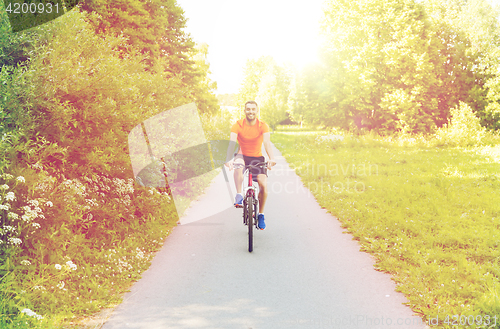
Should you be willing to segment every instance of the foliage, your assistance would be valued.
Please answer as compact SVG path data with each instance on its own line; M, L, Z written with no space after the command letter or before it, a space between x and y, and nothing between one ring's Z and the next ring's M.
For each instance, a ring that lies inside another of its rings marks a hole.
M27 51L28 53L30 46L29 37L26 33L10 34L10 26L7 14L4 7L3 1L0 5L0 67L13 67L24 62L28 59Z
M195 49L196 53L193 57L194 65L198 73L193 92L198 110L203 113L215 114L220 111L219 104L214 92L217 88L217 83L210 80L209 75L210 75L209 64L207 60L209 46L206 44L196 45Z
M315 125L325 125L331 127L340 127L344 129L349 129L349 119L345 112L337 111L333 111L337 104L337 98L330 98L332 90L340 90L338 85L332 80L327 81L326 74L326 69L323 64L317 63L305 67L301 72L297 73L295 83L292 87L294 91L293 98L296 103L291 110L292 116L296 121L303 121Z
M480 123L480 119L475 115L471 107L461 101L459 106L451 110L451 117L448 125L446 124L436 132L436 138L440 144L455 146L464 146L480 144L485 136L485 128L482 127Z
M424 5L435 28L436 34L441 43L440 56L445 58L444 69L441 73L441 80L443 81L446 93L440 95L440 108L447 110L458 105L460 101L464 102L470 105L480 118L483 126L494 128L495 124L486 106L495 101L495 92L492 93L491 87L494 82L488 80L497 80L497 74L500 30L500 26L498 22L498 11L488 2L483 0L457 1L427 0Z
M460 101L467 103L480 118L482 125L494 129L498 124L498 98L497 94L499 37L498 14L486 0L462 1L443 1L439 0L417 1L410 0L398 1L365 0L349 1L327 1L324 8L322 58L322 63L311 65L298 74L298 79L293 85L296 104L291 111L295 117L304 119L310 123L340 128L358 133L373 130L380 134L405 133L427 134L432 133L448 121L451 109L458 105Z
M242 109L247 100L254 100L259 104L260 116L273 130L278 123L286 119L289 111L288 102L290 91L289 87L291 82L290 73L276 63L273 58L269 57L262 57L256 60L248 60L244 72L244 80L238 95L238 106Z
M230 129L233 123L233 119L230 113L225 112L221 112L215 115L205 114L201 115L201 119L206 139L210 141L211 140L228 140L230 133Z
M186 21L183 10L174 0L162 1L158 0L150 1L139 0L114 2L111 7L108 0L91 0L83 3L82 9L92 13L87 19L93 27L97 35L107 37L111 35L124 37L127 45L119 45L120 50L126 53L135 48L143 57L142 61L148 71L154 71L163 72L167 78L177 78L189 92L189 97L196 100L200 112L213 113L218 112L218 105L213 92L216 88L216 83L209 79L209 65L206 59L208 51L208 45L204 44L196 46L187 33L183 30L186 26Z
M485 108L484 112L480 113L483 125L488 128L492 130L500 131L500 71L495 76L489 79L485 84L485 86L488 90L486 97L488 104Z
M106 36L117 36L121 35L126 39L128 44L133 46L146 56L144 60L149 68L153 68L158 64L173 77L182 73L184 82L189 83L195 73L188 55L194 46L193 42L183 30L187 24L183 9L173 0L123 0L113 1L112 6L109 0L89 0L82 3L82 10L98 14L87 16L97 35Z
M256 60L247 60L244 70L244 78L241 86L237 96L237 106L242 109L244 105L247 101L256 99L259 90L259 86L262 76L265 75L268 68L267 65L274 62L273 58L269 56L267 57L262 57Z
M31 102L35 92L35 86L31 82L34 77L34 70L28 66L29 60L33 55L34 47L43 47L50 35L46 29L39 28L37 33L33 31L27 31L20 33L10 33L7 14L3 9L3 1L0 6L0 150L0 171L4 170L7 166L12 165L18 160L18 153L22 153L31 149L34 153L36 148L34 141L37 137L30 139L31 131L35 130L35 124L30 116Z
M185 21L181 9L173 2L137 2L127 2L138 10L128 12L120 24L112 19L114 8L105 13L93 12L91 6L106 8L106 3L85 2L85 11L74 10L47 24L15 34L3 32L0 38L0 59L3 65L0 74L0 219L0 288L0 326L4 328L24 326L35 327L50 327L78 316L89 314L118 301L120 295L143 271L178 218L175 206L168 194L138 186L134 182L128 152L127 138L130 129L151 116L182 104L190 103L196 98L209 109L216 106L210 93L206 52L197 64L189 59L195 53L191 43L181 30ZM139 15L145 7L163 17L148 27ZM186 198L189 202L205 185L205 181L190 184ZM5 14L0 11L0 30L7 32ZM127 33L118 33L118 28L141 23L138 29L125 28ZM207 123L213 120L205 113ZM210 127L219 128L215 122Z
M287 74L283 69L276 65L271 68L261 79L259 86L259 91L256 100L263 110L260 115L265 122L274 130L276 125L287 118L288 106L288 100L289 92L288 88L290 82Z
M167 72L149 72L142 60L144 57L130 46L126 55L121 49L125 41L122 37L106 36L97 36L84 19L85 15L78 12L69 12L66 21L53 25L60 33L51 43L39 51L39 55L33 59L31 65L36 72L32 81L37 85L37 93L31 100L38 125L37 132L51 142L56 143L65 149L65 155L46 159L52 169L62 172L66 177L76 177L95 172L103 173L122 178L130 177L128 170L130 161L127 152L127 142L128 132L138 123L160 111L168 109L190 101L185 96L188 90L177 78L168 78Z
M498 245L500 205L500 197L497 192L500 185L499 169L500 149L498 145L467 148L431 148L432 140L415 140L408 144L399 140L369 136L336 136L319 133L273 133L272 140L314 195L320 204L340 220L343 226L360 242L362 250L373 254L377 260L377 268L392 275L398 286L398 290L404 293L412 309L427 319L439 317L441 327L446 327L443 321L447 315L456 314L466 316L498 316L498 292L500 281Z
M438 113L438 97L434 92L441 85L437 75L444 60L438 56L438 44L431 26L427 20L424 9L418 2L406 1L358 0L360 1L330 1L326 7L323 31L326 40L323 51L327 73L325 78L330 90L324 97L332 100L327 103L332 113L325 117L344 115L349 121L350 126L358 129L364 127L384 133L400 130L415 132L431 131Z

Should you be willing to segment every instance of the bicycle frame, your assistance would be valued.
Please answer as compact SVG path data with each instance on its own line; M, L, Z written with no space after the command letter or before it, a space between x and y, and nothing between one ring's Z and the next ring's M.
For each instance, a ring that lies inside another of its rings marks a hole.
M256 212L258 209L258 202L259 204L258 196L260 191L258 183L253 181L253 176L251 172L250 168L246 167L244 173L244 177L243 181L244 185L243 187L244 203L246 199L247 201L247 195L249 195L253 197L254 203L254 219L257 219L256 218ZM256 225L256 221L254 220L254 225Z
M250 170L248 168L246 171L247 173L243 176L248 176L243 180L246 180L246 184L244 186L244 195L246 195L247 194L249 190L253 190L253 193L255 197L257 197L260 191L260 187L258 183L253 181L253 176Z
M243 204L243 220L244 224L248 226L248 251L252 253L253 247L253 226L257 227L257 218L259 203L258 199L260 188L258 183L254 184L253 177L251 170L252 167L258 167L263 165L267 165L267 163L263 162L256 165L252 165L246 166L244 171L243 188L244 195Z

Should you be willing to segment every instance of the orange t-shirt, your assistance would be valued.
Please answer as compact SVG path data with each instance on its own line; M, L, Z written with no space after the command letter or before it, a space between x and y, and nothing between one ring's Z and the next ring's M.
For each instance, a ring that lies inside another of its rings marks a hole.
M239 120L232 126L231 131L237 134L237 140L240 146L240 153L246 156L257 157L263 156L262 155L261 149L263 141L263 133L269 132L269 126L264 122L258 119L254 126L249 126L244 119Z

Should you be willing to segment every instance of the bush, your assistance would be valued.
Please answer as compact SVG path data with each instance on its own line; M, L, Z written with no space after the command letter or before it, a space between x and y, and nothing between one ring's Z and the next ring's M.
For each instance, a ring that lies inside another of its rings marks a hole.
M467 146L476 145L481 143L486 134L486 130L481 126L479 118L474 113L471 107L465 103L460 102L459 106L450 110L451 116L449 123L438 129L435 136L438 145L459 146Z

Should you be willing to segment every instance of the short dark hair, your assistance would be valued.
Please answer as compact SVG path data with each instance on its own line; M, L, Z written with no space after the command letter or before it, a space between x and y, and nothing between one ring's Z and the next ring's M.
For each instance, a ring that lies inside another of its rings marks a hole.
M246 105L249 104L255 104L257 107L258 109L258 105L256 101L252 100L248 101L245 103L244 109L245 108L246 110Z

